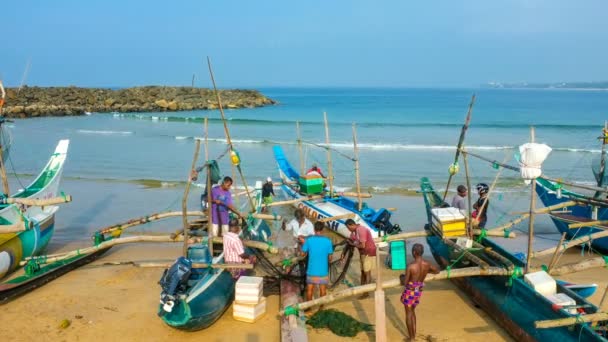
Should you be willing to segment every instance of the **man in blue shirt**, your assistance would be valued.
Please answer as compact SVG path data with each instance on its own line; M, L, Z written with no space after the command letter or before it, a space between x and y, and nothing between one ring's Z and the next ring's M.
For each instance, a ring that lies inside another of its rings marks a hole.
M307 286L306 297L307 301L313 300L313 293L315 285L319 287L319 293L321 297L325 296L327 291L327 284L329 284L329 264L331 263L333 251L333 247L330 239L321 234L325 224L321 222L316 222L314 225L314 235L307 237L302 247L302 252L308 255L307 278Z

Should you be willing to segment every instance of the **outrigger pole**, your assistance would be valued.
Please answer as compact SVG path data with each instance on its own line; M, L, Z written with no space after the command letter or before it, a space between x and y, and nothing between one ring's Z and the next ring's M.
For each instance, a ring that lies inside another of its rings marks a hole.
M606 164L606 146L608 143L608 122L606 122L602 131L602 136L598 138L602 141L601 155L600 158L600 165L599 174L598 187L603 188L605 184L604 183ZM598 199L601 195L601 192L596 191L594 198Z
M2 179L3 192L7 198L10 194L9 186L4 163L3 153L2 148L3 150L2 141L3 140L2 133L2 126L4 122L4 118L2 114L2 111L5 100L6 94L2 81L0 79L0 139L0 176Z
M444 191L443 201L445 201L450 185L451 181L453 177L458 171L458 162L461 151L461 148L464 142L465 136L470 123L473 106L475 102L475 94L473 94L469 106L465 122L462 128L457 147L455 155L454 162L450 167L449 177L447 183L445 193Z
M333 197L333 175L332 164L330 147L329 128L326 111L323 113L324 117L325 135L326 145L326 149L328 168L329 187L330 197Z
M210 59L211 58L207 57L207 62L210 75L214 90L217 100L224 127L227 142L229 146L232 159L232 163L236 165L238 171L245 189L248 189L248 187L240 166L240 159L238 155L234 149L228 128L227 123L219 93L217 89L212 68ZM247 196L251 209L253 211L255 207L250 193L247 191Z

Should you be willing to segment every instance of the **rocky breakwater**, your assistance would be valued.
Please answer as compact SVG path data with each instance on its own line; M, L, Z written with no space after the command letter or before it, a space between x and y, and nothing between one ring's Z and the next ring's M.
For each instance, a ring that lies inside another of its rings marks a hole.
M25 86L19 90L15 88L8 88L3 113L6 117L23 118L46 116L62 116L81 115L87 112L149 112L172 111L185 111L203 109L218 109L217 101L213 90L203 88L151 86L118 89L63 87L29 87ZM236 90L220 90L220 94L224 108L251 108L275 104L275 101L254 90Z

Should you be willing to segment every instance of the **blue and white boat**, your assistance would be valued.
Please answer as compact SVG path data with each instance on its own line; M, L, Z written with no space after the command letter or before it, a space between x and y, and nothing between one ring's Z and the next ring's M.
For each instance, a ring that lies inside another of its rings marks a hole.
M369 207L364 203L361 210L358 210L358 203L343 196L337 195L333 197L325 196L321 198L299 201L293 205L297 207L303 209L306 215L314 220L319 219L350 214L354 214L354 220L371 231L374 238L388 234L394 234L400 232L400 226L390 223L391 212L384 208L376 210ZM282 182L281 189L287 200L299 199L306 198L308 195L300 193L298 183L300 176L298 172L293 168L285 156L281 146L274 146L273 149ZM340 219L327 222L330 227L335 232L344 237L349 237L351 233L345 225L346 219Z

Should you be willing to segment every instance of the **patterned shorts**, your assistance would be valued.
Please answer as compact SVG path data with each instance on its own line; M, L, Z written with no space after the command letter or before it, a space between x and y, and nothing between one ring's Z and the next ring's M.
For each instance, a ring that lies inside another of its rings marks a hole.
M400 299L404 306L415 308L419 304L423 289L425 283L421 282L409 282L405 287Z
M325 285L329 284L329 276L307 276L307 278L306 280L307 284L320 285Z

